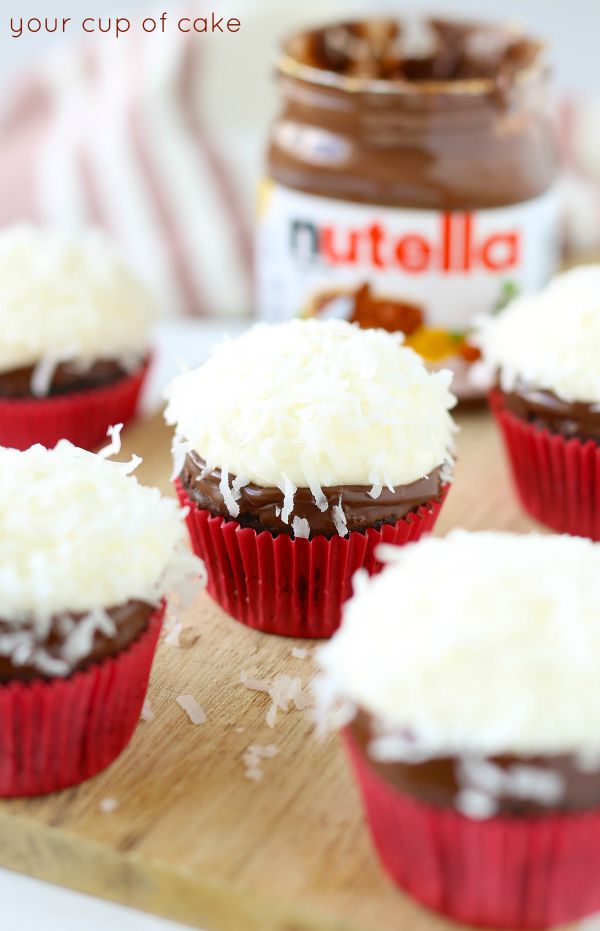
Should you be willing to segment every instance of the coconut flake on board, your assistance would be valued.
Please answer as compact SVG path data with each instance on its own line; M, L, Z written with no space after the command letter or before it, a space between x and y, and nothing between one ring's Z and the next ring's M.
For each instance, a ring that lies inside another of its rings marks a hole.
M272 700L266 714L266 722L269 727L274 728L279 710L286 714L293 708L302 712L311 706L311 696L304 691L300 678L278 673L271 681L248 676L243 670L239 680L246 688L267 694Z
M117 799L113 797L108 797L101 799L99 805L100 811L104 814L109 814L116 810L119 806L119 803Z
M207 721L207 716L204 710L195 699L192 695L188 694L178 696L175 700L177 703L185 712L193 725L204 725Z
M291 654L294 658L302 660L309 656L309 652L306 648L294 647L291 652Z
M252 744L245 751L242 759L245 767L245 778L254 781L260 781L264 775L261 762L265 759L270 759L276 756L279 752L278 746L272 744L264 745Z
M154 712L151 706L149 698L145 698L140 715L140 720L147 722L154 720Z

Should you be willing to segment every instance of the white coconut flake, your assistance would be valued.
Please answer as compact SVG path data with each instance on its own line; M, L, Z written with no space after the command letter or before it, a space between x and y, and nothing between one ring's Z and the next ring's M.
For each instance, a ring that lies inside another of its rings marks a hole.
M262 761L266 759L271 759L280 753L278 748L275 744L270 744L265 746L252 744L245 751L242 758L245 768L245 777L254 781L258 781L263 778Z
M146 722L150 722L154 720L155 715L148 698L145 697L140 716L140 720Z
M36 397L42 397L48 394L54 375L59 365L63 362L67 361L69 357L59 353L48 353L34 366L31 378L30 385L31 393Z
M268 693L270 688L270 683L266 680L248 676L243 670L240 676L240 682L247 688L256 691Z
M184 694L179 696L175 699L177 703L187 714L192 724L197 725L204 725L207 721L207 717L205 712L192 695L188 694Z
M170 646L178 648L180 647L180 637L182 630L182 623L179 621L175 621L166 634L163 639L164 643Z
M291 652L291 654L294 658L302 660L306 658L309 654L308 650L304 648L294 647Z
M25 223L0 229L0 331L3 335L0 347L0 373L28 366L35 367L32 387L35 395L47 393L56 365L65 362L77 361L82 369L100 359L115 359L127 366L134 357L137 367L148 351L151 327L157 315L156 304L152 296L122 259L106 235L96 230L78 232L76 236L69 236Z
M239 515L240 509L233 494L229 481L229 473L227 468L223 468L221 472L221 476L219 484L219 488L225 505L231 517L235 518Z
M114 425L109 426L107 430L107 435L110 441L110 443L97 453L102 458L107 459L120 453L122 444L121 439L121 435L123 427L123 423L119 423Z
M61 652L61 657L68 664L69 668L75 667L79 661L91 653L96 633L100 633L107 637L115 636L116 630L115 623L104 609L94 609L76 622L72 622L71 630L64 640Z
M325 512L328 508L328 501L318 481L312 476L307 476L307 483L313 496L316 505L321 512Z
M574 765L581 772L586 773L600 771L600 748L596 747L590 749L586 748L579 751L575 756Z
M294 496L296 491L296 487L284 473L282 485L280 486L284 496L283 504L283 508L281 512L281 519L284 523L288 523L294 504Z
M109 814L115 811L119 807L119 803L117 799L113 797L108 797L101 799L99 805L100 811L104 814Z
M279 710L287 714L292 707L298 710L304 710L310 707L312 702L311 696L303 690L303 686L299 677L291 677L285 674L276 674L272 681L250 677L242 672L240 681L246 688L268 694L271 699L271 703L266 714L266 722L269 727L274 728Z
M293 517L292 527L294 538L302 539L300 538L309 539L310 535L310 525L307 518Z
M340 504L333 506L332 512L334 525L339 535L343 537L348 536L348 531L346 517L343 509L341 505L341 494L340 497Z
M259 767L248 767L245 772L246 778L252 781L259 781L263 778L264 774L263 770Z
M494 799L482 792L472 789L466 789L460 791L457 795L455 801L455 806L459 812L474 820L484 820L494 816L498 810L498 806Z
M187 454L193 450L192 445L186 440L176 434L174 435L171 450L172 454L173 468L170 480L173 481L178 478L182 471L186 460ZM201 474L200 478L204 477Z
M234 479L232 486L232 495L237 502L241 496L241 490L244 486L248 484L247 479L241 475L237 475Z
M383 485L380 477L372 472L369 475L369 481L373 483L371 488L368 493L371 498L375 499L379 498L383 489Z

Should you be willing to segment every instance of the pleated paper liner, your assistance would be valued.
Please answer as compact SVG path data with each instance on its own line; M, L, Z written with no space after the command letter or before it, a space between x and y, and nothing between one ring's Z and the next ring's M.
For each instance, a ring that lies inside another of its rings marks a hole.
M177 494L182 505L189 508L187 523L194 551L204 560L208 574L208 592L228 614L250 627L264 632L299 638L328 638L340 625L342 603L350 597L352 575L363 566L371 575L382 567L374 553L381 543L401 545L415 541L433 528L449 486L444 486L442 495L396 523L361 532L353 531L346 538L317 536L312 539L293 539L284 534L275 536L266 530L258 533L250 528L242 528L235 520L212 516L210 512L199 508L191 501L180 482L176 480Z
M398 885L424 905L454 920L482 927L521 929L543 929L573 921L600 910L600 808L573 814L551 814L534 817L494 817L484 820L470 819L453 809L433 806L399 791L375 772L347 731L344 740L361 790L366 817L373 840L384 868Z
M164 604L154 612L146 629L129 647L119 653L65 679L37 680L0 685L0 797L21 797L45 794L78 784L93 776L113 762L126 747L139 720L164 612Z
M559 532L588 537L596 541L600 540L600 446L592 440L583 442L575 438L567 439L546 429L537 428L504 408L502 393L494 390L490 395L490 404L503 436L511 465L513 478L521 502L525 510L538 521Z
M0 399L0 445L24 450L37 443L50 448L63 438L84 449L93 450L105 440L108 426L120 423L125 424L133 418L136 412L141 391L149 366L149 360L135 372L109 385L47 398L34 398Z

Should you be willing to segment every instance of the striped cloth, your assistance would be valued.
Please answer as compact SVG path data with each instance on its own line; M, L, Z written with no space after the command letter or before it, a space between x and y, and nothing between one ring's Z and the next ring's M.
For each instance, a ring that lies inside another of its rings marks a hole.
M211 40L187 36L173 29L164 35L130 34L118 40L104 37L65 48L18 81L4 108L0 125L0 225L25 218L71 230L92 222L106 228L120 243L131 261L148 278L168 312L204 315L248 313L251 307L252 279L252 192L242 188L234 168L236 153L227 151L203 115L203 58Z

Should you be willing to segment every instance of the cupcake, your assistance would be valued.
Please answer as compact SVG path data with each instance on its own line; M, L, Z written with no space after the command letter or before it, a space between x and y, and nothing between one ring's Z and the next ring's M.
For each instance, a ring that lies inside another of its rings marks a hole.
M28 224L0 230L0 445L25 449L36 442L52 448L61 437L90 450L101 443L110 424L128 422L134 415L148 366L150 329L156 310L148 293L100 232L90 231L72 239Z
M504 437L517 489L523 506L534 518L556 530L600 540L600 265L579 267L556 277L546 289L534 295L521 296L499 315L482 320L476 340L483 351L485 365L497 382L491 394L491 405Z
M189 508L188 525L195 550L207 563L209 592L230 615L258 630L299 637L327 637L338 627L342 602L350 595L351 576L361 566L373 573L378 567L375 549L380 542L403 544L431 530L447 490L454 425L449 411L456 401L449 390L450 372L429 373L416 353L402 346L402 334L365 330L344 321L295 320L275 326L257 325L236 340L222 343L199 369L182 374L169 387L166 420L176 428L175 471L180 501Z
M131 473L132 464L115 463L61 441L51 451L37 444L26 451L0 448L0 797L45 794L84 781L111 763L127 745L140 715L163 614L165 596L200 574L199 560L186 550L183 516L174 500L162 498L157 489L140 486ZM116 452L119 444L112 444L104 453Z
M353 598L346 604L341 629L318 654L323 670L319 691L321 704L345 723L345 741L360 787L369 828L383 865L397 883L424 904L458 921L498 928L546 928L600 910L600 689L600 546L580 537L454 532L444 539L432 538L402 549L385 548L386 565L380 576L361 581Z

